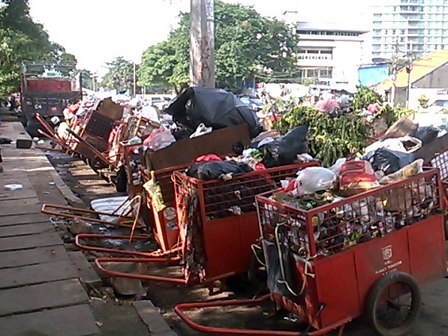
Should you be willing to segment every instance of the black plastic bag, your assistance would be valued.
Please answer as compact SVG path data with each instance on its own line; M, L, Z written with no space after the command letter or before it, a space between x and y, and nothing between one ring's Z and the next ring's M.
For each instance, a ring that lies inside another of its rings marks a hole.
M240 175L249 172L253 170L250 167L244 164L236 164L231 162L215 161L209 161L207 162L201 162L192 166L188 169L186 173L188 176L196 178L200 180L210 180L219 179L221 175L230 173L234 176Z
M368 153L365 159L370 162L374 171L382 171L386 175L392 174L408 164L412 163L415 159L413 154L395 151L384 148L379 148L373 153Z
M430 143L438 137L439 130L436 128L432 126L428 126L424 127L420 127L414 132L413 136L418 139L421 140L423 145Z
M251 143L250 148L257 148L263 155L263 159L262 163L268 168L285 165L288 165L294 163L298 154L308 153L308 143L307 139L308 125L302 125L293 129L283 136L271 142L266 143L259 146L259 142Z
M300 154L308 153L308 140L307 142L308 125L302 125L297 127L290 131L281 138L278 155L279 165L284 165L291 164L297 159L297 155Z
M247 123L250 135L253 138L259 134L262 130L258 118L253 110L248 106L244 104L232 93L219 89L196 87L190 87L183 92L174 99L167 108L165 112L173 116L173 120L194 132L199 124L203 123L208 127L215 129L219 129L227 127Z

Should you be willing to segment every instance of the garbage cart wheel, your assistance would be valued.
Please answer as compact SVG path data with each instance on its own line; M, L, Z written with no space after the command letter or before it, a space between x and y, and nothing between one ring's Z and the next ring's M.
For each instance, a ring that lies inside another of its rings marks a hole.
M419 287L414 278L407 274L402 272L391 272L378 280L371 289L366 300L365 313L367 319L371 327L377 335L384 336L400 336L406 334L411 329L413 324L417 318L421 304L421 295Z

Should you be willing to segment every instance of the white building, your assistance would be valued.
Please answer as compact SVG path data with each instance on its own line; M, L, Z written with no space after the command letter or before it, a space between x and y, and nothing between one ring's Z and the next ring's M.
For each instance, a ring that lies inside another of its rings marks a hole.
M319 23L297 22L296 27L296 32L299 36L299 52L298 57L299 75L302 79L306 79L312 81L316 84L326 84L342 88L351 89L358 83L358 66L363 63L364 49L364 39L363 35L368 31L358 28L356 29L342 26L334 23Z
M372 31L372 58L390 58L395 54L398 56L402 56L409 52L418 57L435 50L441 50L448 47L448 0L374 0L372 7L372 20L373 24Z

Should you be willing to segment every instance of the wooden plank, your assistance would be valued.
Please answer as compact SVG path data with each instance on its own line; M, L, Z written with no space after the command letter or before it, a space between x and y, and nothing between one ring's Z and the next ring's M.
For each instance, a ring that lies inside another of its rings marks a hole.
M98 274L87 260L83 253L80 251L68 252L71 261L77 270L79 277L81 282L87 284L96 288L100 288L102 284L102 280Z
M100 332L90 309L87 304L48 310L39 312L0 318L1 332L2 336L16 336L20 334L26 334L27 332L34 331L42 335L61 336L77 336L100 335Z
M0 238L0 251L4 251L19 250L28 249L37 247L41 247L57 245L63 245L62 241L56 232L51 233L46 233L38 234L30 236L22 237L12 237Z
M69 257L63 245L56 245L58 246L41 247L25 250L2 252L0 255L0 269L5 268L23 266L36 264L40 263L60 261L61 260L69 260Z
M4 316L35 311L42 309L55 308L86 303L89 299L84 289L77 278L47 283L16 288L0 290L0 316Z
M17 200L1 199L0 202L0 212L2 212L2 208L11 207L16 207L29 206L33 206L40 205L40 202L38 198L32 197L34 198L26 198Z
M54 226L48 222L41 223L36 223L19 225L5 226L0 226L0 238L16 236L23 236L42 233L47 232L54 232L55 230Z
M22 215L18 215L4 216L0 217L0 226L9 226L14 225L31 224L36 223L49 222L49 218L47 215L39 214L20 214Z
M36 206L30 206L16 207L4 208L0 208L0 217L15 215L28 214L40 214L40 213L42 206L38 205Z
M24 189L20 190L12 191L0 190L0 199L3 200L12 200L28 198L37 197L37 196L36 192L32 189Z
M0 289L17 287L53 281L77 278L78 274L73 264L70 260L63 260L61 261L51 262L13 268L0 269Z

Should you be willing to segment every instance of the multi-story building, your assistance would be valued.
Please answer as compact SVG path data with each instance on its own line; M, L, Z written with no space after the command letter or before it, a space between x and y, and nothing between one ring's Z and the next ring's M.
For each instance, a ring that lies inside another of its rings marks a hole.
M320 23L298 22L295 27L299 38L298 70L300 76L304 82L310 81L316 84L323 84L344 86L352 88L358 83L358 66L363 62L362 58L364 53L363 34L367 32L366 30L344 27L338 24L330 23Z
M382 58L391 59L394 55L398 57L411 53L418 58L431 51L445 49L448 45L448 0L375 0L372 6L373 23L372 32L372 59Z

